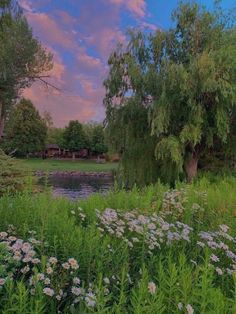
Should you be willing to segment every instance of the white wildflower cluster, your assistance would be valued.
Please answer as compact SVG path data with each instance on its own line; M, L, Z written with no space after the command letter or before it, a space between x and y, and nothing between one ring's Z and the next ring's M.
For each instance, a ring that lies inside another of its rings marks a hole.
M225 273L231 274L236 273L236 254L232 250L233 246L235 249L236 238L231 236L228 232L230 228L226 225L220 225L218 231L213 232L209 232L201 231L198 235L200 239L196 244L202 248L207 248L211 250L210 261L211 265L216 268L215 269L218 275L222 275Z
M170 190L164 193L163 201L162 206L162 214L164 214L164 216L168 216L171 215L172 217L179 218L183 213L185 208L185 204L187 200L186 193L187 192L183 189L179 189L181 190Z
M4 269L8 269L8 263L11 270L4 277L0 277L0 289L2 289L8 279L24 280L26 285L28 285L31 295L35 295L39 285L44 290L42 290L45 295L56 300L59 304L64 302L65 298L70 301L73 306L79 302L84 302L89 307L96 307L96 296L91 287L87 289L82 288L80 279L78 276L79 265L77 260L71 257L67 261L61 262L54 256L49 257L46 261L44 272L41 271L41 259L37 256L39 251L37 245L42 243L33 237L36 232L30 231L30 238L27 242L8 233L3 230L0 234L0 245L5 249ZM58 281L58 274L65 279Z
M161 245L170 245L175 242L182 241L190 242L190 235L192 228L181 222L169 223L155 213L151 215L141 215L136 211L127 212L125 213L107 208L101 214L98 210L96 211L99 222L98 227L103 235L107 233L126 242L129 247L132 248L138 245L144 240L150 253L150 255L153 250L161 248Z

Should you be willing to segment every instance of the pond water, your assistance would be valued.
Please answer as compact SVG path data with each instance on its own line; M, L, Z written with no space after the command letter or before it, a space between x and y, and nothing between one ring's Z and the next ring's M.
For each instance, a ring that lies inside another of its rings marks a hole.
M55 175L57 174L49 176L46 180L45 178L40 178L39 183L41 187L46 185L51 187L55 197L61 196L66 197L73 200L86 198L94 193L100 193L104 194L108 192L114 186L113 177L82 176L70 175Z

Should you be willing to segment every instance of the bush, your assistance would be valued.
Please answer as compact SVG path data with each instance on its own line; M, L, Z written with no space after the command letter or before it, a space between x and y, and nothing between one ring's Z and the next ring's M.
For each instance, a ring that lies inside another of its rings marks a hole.
M0 196L1 196L5 193L14 193L18 191L22 191L25 185L26 181L26 177L24 173L15 159L10 157L7 155L1 150L0 151Z

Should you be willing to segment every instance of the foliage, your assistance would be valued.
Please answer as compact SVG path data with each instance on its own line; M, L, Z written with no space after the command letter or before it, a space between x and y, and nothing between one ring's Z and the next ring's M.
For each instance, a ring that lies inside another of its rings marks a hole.
M86 200L73 203L65 199L53 199L49 193L38 194L33 196L25 192L12 198L5 196L0 199L0 261L5 267L0 269L0 308L2 312L10 311L14 313L56 313L60 311L66 313L175 313L182 311L188 313L227 313L234 313L236 308L235 297L235 211L236 196L235 191L235 177L212 177L204 177L192 185L179 184L176 190L169 190L168 186L159 184L140 190L135 188L131 191L117 191L109 193L106 197L102 195L95 195ZM84 297L87 292L92 292L86 301ZM160 245L149 246L157 240ZM75 283L71 284L74 276L78 277ZM3 245L13 248L7 251ZM60 286L63 290L58 298Z
M30 100L22 99L15 107L12 113L8 124L6 142L6 146L8 150L15 151L17 155L24 156L32 152L44 150L47 131L45 123L34 106Z
M52 55L45 50L37 39L33 37L32 31L18 4L15 0L5 0L0 2L0 119L0 136L2 136L4 125L7 115L11 110L12 105L22 89L29 86L36 80L44 81L44 79L52 68Z
M92 132L90 149L91 149L92 152L96 154L102 154L106 153L108 149L106 144L105 142L105 138L104 129L102 125L94 125Z
M5 193L10 193L10 194L23 190L26 184L26 181L24 172L19 165L16 160L8 156L1 150L0 151L0 196L1 196Z
M63 147L63 138L64 130L65 129L61 128L52 127L47 129L47 133L46 144L56 144L60 147Z
M81 149L86 148L87 144L87 138L84 132L82 125L78 120L73 120L75 121L70 121L68 126L65 129L63 135L63 147L72 151L78 151Z
M155 169L160 169L154 174L170 182L176 181L183 172L189 181L196 175L198 163L203 154L222 145L227 145L232 137L235 118L235 109L236 35L235 27L231 22L233 16L228 16L217 7L212 13L194 3L181 3L173 14L173 18L175 27L166 31L160 31L147 35L139 31L130 32L130 40L127 47L120 47L110 56L109 63L110 69L108 77L104 84L107 92L104 101L106 108L106 119L110 134L110 144L116 144L123 154L123 166L125 173L131 171L134 178L131 183L141 181L136 179L136 163L142 164L138 171L143 173L143 184L153 179L147 178L145 164L148 159ZM148 146L150 150L149 158L142 158ZM127 165L125 161L128 155L132 157ZM145 141L147 145L140 145ZM157 161L152 158L154 154Z

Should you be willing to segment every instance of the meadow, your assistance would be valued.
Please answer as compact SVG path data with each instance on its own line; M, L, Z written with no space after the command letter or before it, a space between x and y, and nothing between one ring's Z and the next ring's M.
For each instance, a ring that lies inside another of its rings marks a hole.
M103 164L102 163L98 163L94 160L62 160L48 159L31 158L27 159L23 159L19 160L21 164L24 169L28 169L28 171L37 171L50 172L57 171L55 172L66 171L71 171L92 172L110 172L116 169L117 169L118 164L117 163L107 162Z
M137 314L146 313L236 313L236 177L204 176L191 185L179 183L174 190L159 183L140 190L134 187L131 191L115 190L104 196L96 194L85 200L74 202L64 199L53 199L49 190L40 194L32 194L31 189L13 196L6 195L0 198L0 313L7 313L133 313Z

